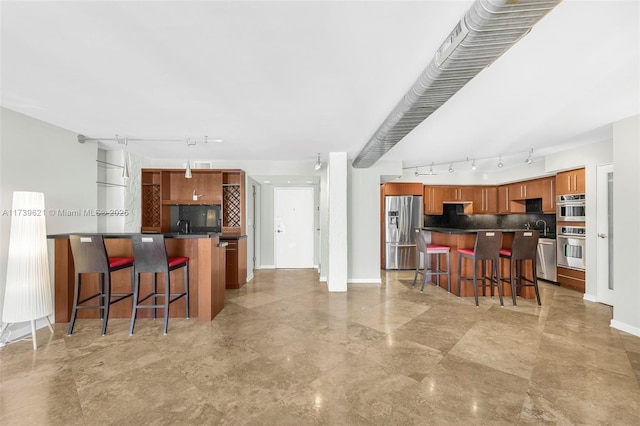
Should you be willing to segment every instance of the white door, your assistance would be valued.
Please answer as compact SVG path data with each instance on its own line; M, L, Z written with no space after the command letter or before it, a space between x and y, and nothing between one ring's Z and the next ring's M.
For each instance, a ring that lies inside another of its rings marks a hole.
M275 268L313 268L314 227L314 191L312 187L306 187L300 188L288 187L286 188L275 188L274 204L275 209L274 216L275 222L274 226L275 232Z
M597 243L597 300L602 303L610 305L614 305L613 247L613 165L598 166L597 189L597 230L598 234Z

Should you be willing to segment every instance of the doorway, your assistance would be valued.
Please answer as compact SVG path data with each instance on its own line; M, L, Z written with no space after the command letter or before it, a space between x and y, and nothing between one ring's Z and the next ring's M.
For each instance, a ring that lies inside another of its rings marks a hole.
M275 268L312 268L314 257L314 189L310 187L284 187L275 189L274 200Z
M613 227L613 165L604 165L598 166L597 177L597 287L597 300L602 303L613 306L614 302L614 290L613 261L614 257L613 244L614 240Z

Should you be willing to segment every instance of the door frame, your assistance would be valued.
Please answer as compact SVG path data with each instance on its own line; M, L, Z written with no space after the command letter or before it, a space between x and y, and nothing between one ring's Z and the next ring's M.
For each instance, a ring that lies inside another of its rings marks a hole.
M309 268L315 267L315 229L316 219L314 210L316 193L315 187L311 186L276 186L274 189L274 202L273 207L274 211L273 218L273 227L274 233L273 244L274 265L277 270L278 268L278 239L275 233L277 231L276 214L278 210L278 192L286 190L297 190L309 192L310 190L312 206L310 218L313 226L312 229L312 239L308 242L311 254L311 263Z
M613 240L614 236L611 234L613 230L613 194L609 194L613 187L609 185L609 173L614 179L614 168L613 164L606 164L597 166L597 191L596 195L597 207L597 301L601 303L613 306L615 299L615 295L613 271Z

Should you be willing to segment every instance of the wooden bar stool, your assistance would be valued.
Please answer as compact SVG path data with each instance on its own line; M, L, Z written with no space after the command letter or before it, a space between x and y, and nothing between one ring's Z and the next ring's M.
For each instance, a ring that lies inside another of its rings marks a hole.
M133 334L134 327L138 309L153 309L153 319L157 317L157 308L164 308L164 335L168 329L169 305L185 296L186 318L189 319L189 286L188 257L168 257L163 234L141 234L131 236L135 260L134 273L135 271L133 306L129 335ZM184 291L177 293L170 293L170 271L183 267ZM140 299L140 273L152 273L151 292ZM156 283L156 277L158 273L164 274L164 292L157 292ZM152 304L142 304L151 297ZM157 298L162 298L164 303L158 304Z
M447 289L449 293L451 289L450 270L450 247L442 245L427 243L426 232L415 227L415 239L418 251L417 252L416 271L414 275L413 286L415 286L418 274L422 274L423 276L422 283L420 291L423 292L427 276L428 275L436 275L436 284L434 285L440 286L440 279L441 275L446 275L447 279ZM428 256L430 256L435 254L436 268L428 267ZM446 270L440 269L440 257L443 253L446 257ZM420 269L420 253L423 253L424 265L422 272Z
M73 257L76 276L74 294L74 299L71 319L68 330L68 335L72 335L78 309L99 309L103 320L102 335L106 334L109 311L111 305L131 296L134 293L113 294L111 288L111 272L131 267L131 285L133 285L133 275L134 257L109 257L107 253L102 235L71 235L69 238ZM99 273L99 287L97 293L80 300L82 281L82 275L88 273ZM98 305L84 303L97 298Z
M528 230L524 231L516 231L514 237L512 245L510 249L500 249L500 258L508 259L509 263L509 277L502 278L502 281L510 282L513 305L516 306L516 295L521 287L534 287L538 305L541 305L537 280L537 274L536 261L539 232L535 230ZM523 263L526 261L531 261L532 267L532 279L526 278L523 273Z
M501 247L502 231L479 231L477 234L474 248L458 248L458 296L460 296L461 290L461 280L473 281L476 306L479 306L478 295L478 280L482 280L483 294L486 287L490 287L492 297L493 295L493 286L497 286L501 306L504 306L503 301L501 283L499 275L499 251ZM472 260L472 274L469 278L462 275L462 258L467 258ZM491 265L491 276L486 276L486 263L488 260ZM477 276L477 261L481 262L482 269L480 277Z

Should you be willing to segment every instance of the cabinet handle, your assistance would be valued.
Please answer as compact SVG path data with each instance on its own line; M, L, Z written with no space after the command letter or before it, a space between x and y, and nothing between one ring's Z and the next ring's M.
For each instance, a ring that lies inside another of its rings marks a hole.
M509 209L509 187L507 187L506 190L505 206L505 210L508 211Z
M567 176L568 182L567 189L568 187L570 191L571 189L571 175L569 175Z

